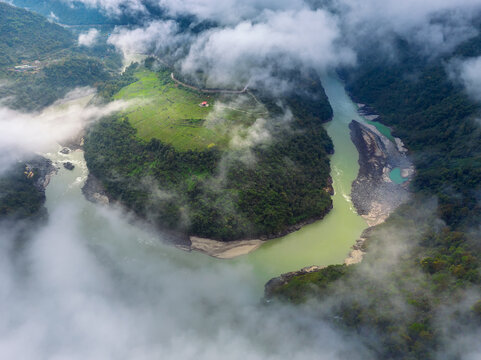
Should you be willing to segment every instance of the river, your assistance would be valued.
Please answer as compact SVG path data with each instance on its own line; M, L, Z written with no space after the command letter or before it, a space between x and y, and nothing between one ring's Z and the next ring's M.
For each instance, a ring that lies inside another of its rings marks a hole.
M357 114L357 106L351 101L342 84L338 79L332 76L325 76L323 80L323 85L332 107L334 114L332 121L326 124L326 129L333 142L335 152L331 159L331 172L335 194L333 198L333 209L324 219L304 227L300 230L279 239L269 241L256 251L247 255L243 261L255 266L257 273L263 280L268 279L283 273L296 270L312 265L324 266L343 263L355 241L367 226L365 221L357 214L350 200L351 185L359 170L357 150L351 140L348 126L352 119L365 120Z
M256 251L244 256L229 260L218 260L196 252L188 253L164 244L158 239L158 235L147 231L147 226L134 225L134 221L111 224L106 217L109 211L86 201L81 192L81 187L88 173L81 150L65 155L52 150L48 155L54 162L70 161L77 166L72 172L61 167L57 175L53 177L46 191L47 199L46 205L50 213L54 213L63 203L74 204L80 216L78 227L83 237L96 246L106 247L117 253L125 252L124 256L130 257L133 249L150 257L150 261L160 261L167 257L184 266L197 266L202 267L219 266L227 271L234 267L242 267L251 270L250 283L260 297L265 282L279 274L300 269L306 266L315 265L323 266L342 263L349 253L350 249L367 225L355 211L350 200L351 183L355 178L359 169L357 151L350 139L348 124L353 119L362 120L358 114L356 106L348 97L341 82L334 77L325 77L323 84L334 111L334 119L325 125L328 132L334 143L335 152L331 159L332 176L335 193L333 197L333 210L322 220L306 226L301 229L282 238L268 241Z
M271 277L312 264L323 265L341 263L366 225L353 209L349 199L351 183L358 171L357 153L349 138L348 124L352 118L359 118L341 83L334 78L326 78L324 84L334 110L334 120L325 125L334 142L336 153L331 157L335 192L333 211L324 219L284 238L270 241L255 252L232 260L219 260L197 252L189 253L162 242L158 233L149 231L149 227L127 215L123 210L92 204L84 199L80 189L88 174L82 151L74 151L65 155L59 152L61 146L54 146L47 155L58 164L70 160L75 166L72 172L61 166L46 190L49 219L14 258L3 241L0 246L0 307L7 310L0 319L0 348L5 358L40 359L115 359L238 360L317 359L324 360L373 358L355 339L319 319L321 311L312 304L304 307L278 304L262 305L263 284ZM2 229L4 235L16 229ZM328 312L328 303L321 307Z

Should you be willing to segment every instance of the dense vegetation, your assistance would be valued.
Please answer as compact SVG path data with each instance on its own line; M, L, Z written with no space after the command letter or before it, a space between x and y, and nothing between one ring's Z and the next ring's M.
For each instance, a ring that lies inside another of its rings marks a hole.
M295 276L283 285L279 286L273 286L272 290L266 291L266 299L273 299L292 302L291 303L299 304L309 300L310 297L322 295L325 299L328 295L332 295L331 291L333 288L331 284L345 275L355 268L344 265L331 265L319 271L315 271Z
M329 166L328 153L332 152L332 144L321 124L333 115L319 81L315 92L310 95L313 99L311 116L306 116L300 111L301 107L291 106L295 117L288 124L275 120L282 111L267 95L260 94L272 116L267 127L273 140L245 148L221 150L214 146L201 151L181 151L155 138L148 141L140 139L126 117L105 120L91 129L85 144L86 159L91 172L101 180L112 197L119 200L140 215L150 219L159 226L171 228L190 234L225 240L263 236L274 236L287 231L290 226L306 220L322 217L331 208L331 199L325 188L328 187ZM285 102L295 104L300 101L300 94L286 94ZM166 81L161 76L158 81Z
M89 48L76 46L75 37L71 32L56 24L50 22L40 15L0 2L0 60L0 97L6 105L12 108L31 111L40 109L51 104L56 100L62 97L70 90L76 87L87 86L100 87L107 81L111 81L113 77L118 77L115 72L121 64L119 56L112 47L102 43ZM19 69L15 67L28 65L28 69Z
M14 220L35 218L45 216L47 210L44 208L45 194L42 187L38 185L39 178L44 174L44 159L37 158L30 161L28 171L27 170L25 163L18 163L13 166L5 173L0 176L0 221L5 220Z
M37 110L51 104L72 89L81 86L99 86L112 78L107 69L106 63L111 68L115 67L118 63L110 50L105 48L83 49L75 47L75 38L71 32L37 14L0 2L0 94L2 104L16 109L29 110ZM51 171L51 164L46 160L36 155L8 169L0 178L0 221L26 219L35 220L46 216L44 189L42 183L47 172ZM24 70L18 70L13 67L27 63L31 68ZM96 51L100 51L104 57L101 61L94 56Z
M0 97L5 98L4 103L12 108L26 110L35 110L40 109L51 104L58 99L63 97L69 91L76 87L101 85L103 80L104 82L112 77L106 70L103 64L97 59L84 56L74 56L65 58L48 65L39 72L34 74L13 73L9 76L7 85L0 88Z
M480 214L476 198L476 192L481 182L481 146L479 125L474 121L480 108L471 101L461 88L450 81L444 62L450 62L448 58L441 61L420 64L415 57L408 54L402 63L384 67L374 64L364 67L362 72L350 77L349 84L350 91L359 99L375 107L382 116L382 121L393 128L396 135L400 136L414 153L418 173L415 179L413 190L435 195L440 201L439 213L442 219L452 226L473 225L473 221L477 221ZM407 74L418 74L417 79L410 79Z
M384 224L373 231L367 244L368 253L364 261L327 284L324 280L329 279L332 269L328 268L315 275L296 278L278 291L279 298L303 302L309 294L326 301L330 295L337 300L329 309L331 320L333 314L346 329L355 329L381 359L432 359L437 351L446 351L448 359L460 356L455 348L449 348L449 341L460 333L472 332L481 325L480 301L467 298L468 289L479 289L481 282L481 239L478 228L481 211L479 197L481 189L481 134L479 126L474 120L479 114L480 107L467 96L461 87L452 82L445 67L452 59L478 56L481 52L481 36L463 45L451 55L433 61L419 58L416 51L403 44L400 48L400 59L393 63L372 60L372 55L361 60L361 66L353 71L344 71L349 89L356 100L374 107L380 115L383 123L392 127L395 134L403 139L409 148L418 172L410 188L414 192L412 201L402 207ZM390 258L397 253L393 249L403 254L398 258ZM466 305L456 306L465 300Z
M17 6L29 9L29 10L34 11L46 17L52 16L52 14L58 17L58 22L70 25L88 25L112 23L112 20L101 14L98 10L94 9L88 8L82 3L75 1L71 3L68 3L61 0L13 0L13 3Z
M55 24L51 23L41 16L12 6L6 3L0 2L0 47L2 50L0 53L0 68L19 64L23 60L33 61L41 59L55 52L73 45L74 41L73 35L67 30Z
M134 83L137 79L135 75L136 70L140 64L137 63L131 63L119 76L114 76L103 82L98 86L98 91L99 97L105 101L109 101L112 97L112 96L118 92L124 87L128 86L129 84Z

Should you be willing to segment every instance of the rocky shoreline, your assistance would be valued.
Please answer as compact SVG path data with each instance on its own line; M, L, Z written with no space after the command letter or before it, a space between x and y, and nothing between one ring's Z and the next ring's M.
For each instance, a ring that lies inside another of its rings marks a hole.
M322 267L313 265L303 268L300 270L286 273L279 276L271 279L265 284L264 291L264 299L269 300L272 296L276 289L283 286L295 277L306 274L320 271L326 267Z
M111 199L100 180L92 174L90 172L81 190L85 198L89 201L96 204L104 206L119 205L117 201ZM191 251L191 243L188 237L184 234L174 231L170 231L163 229L159 229L162 234L162 238L167 242L183 250ZM146 224L149 228L152 225Z
M399 206L408 200L409 194L407 186L414 171L413 166L406 155L406 151L400 139L396 144L380 133L374 126L353 120L350 124L351 138L359 153L359 163L360 167L358 175L353 183L351 196L353 204L357 211L367 222L370 227L381 223ZM395 184L390 177L390 172L397 167L407 177L407 181L402 184Z
M82 193L88 201L98 204L103 205L110 205L110 200L105 189L102 184L100 180L98 180L93 174L89 173L85 182L82 188Z
M52 161L41 156L36 156L29 160L25 162L26 169L35 169L37 177L34 185L37 190L44 193L50 181L52 175L56 173L58 169L53 165Z
M256 250L266 241L282 237L299 230L303 227L320 220L332 209L332 205L327 209L326 213L318 216L290 226L283 231L278 233L266 236L262 236L257 239L248 239L228 241L222 241L194 236L185 237L178 234L173 237L173 243L180 248L187 251L198 251L213 257L221 259L229 259L244 255ZM110 205L112 202L107 193L100 180L93 175L89 174L82 189L82 193L88 201L102 205ZM333 195L332 180L325 190Z
M344 264L348 266L353 265L359 263L363 260L363 257L366 252L365 245L366 242L369 238L372 232L375 227L373 226L364 230L353 246L352 245L351 250L345 260L344 259Z
M359 163L360 167L358 175L352 185L351 199L356 210L367 222L369 226L356 241L344 262L347 267L361 262L365 253L365 244L376 225L383 223L392 212L409 198L408 186L415 171L413 165L407 157L407 151L401 139L396 138L394 143L379 132L375 126L352 120L349 126L351 138L359 153ZM286 284L295 277L309 273L320 271L326 267L310 266L300 270L283 274L270 280L265 284L264 299L269 299L276 289ZM360 114L369 120L374 120L379 117L366 105L358 104ZM390 178L390 172L395 168L400 168L402 177L408 179L402 184L395 184Z
M289 226L283 231L273 234L261 236L257 239L249 239L226 241L222 241L211 239L202 238L195 236L190 236L189 238L191 242L190 250L200 251L210 256L222 259L234 258L240 256L245 255L259 248L266 241L283 237L299 230L305 226L309 225L323 219L333 208L332 203L331 206L325 210L326 212L315 217L305 220L293 225ZM330 180L328 186L324 190L332 196L334 194L334 190L332 186L332 178L329 177Z

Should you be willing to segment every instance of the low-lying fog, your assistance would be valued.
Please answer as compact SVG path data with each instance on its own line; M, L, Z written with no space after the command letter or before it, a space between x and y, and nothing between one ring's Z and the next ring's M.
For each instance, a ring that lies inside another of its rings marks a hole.
M262 303L255 272L247 266L212 259L200 254L189 253L163 244L141 224L134 224L122 211L90 204L80 196L81 179L85 174L78 160L82 155L76 152L64 158L55 152L51 157L70 160L78 165L74 173L61 168L50 184L47 193L50 216L48 223L40 228L24 246L13 246L15 230L3 225L0 232L0 306L4 311L0 321L0 352L5 359L267 359L357 359L367 354L357 343L315 319L312 309L289 306L267 306Z

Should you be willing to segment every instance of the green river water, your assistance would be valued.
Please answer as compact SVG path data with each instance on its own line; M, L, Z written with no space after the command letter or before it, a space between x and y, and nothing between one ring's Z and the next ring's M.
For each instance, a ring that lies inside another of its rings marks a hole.
M148 226L114 206L101 206L88 202L80 191L88 174L82 150L61 155L59 145L53 144L47 155L59 168L46 190L48 221L32 231L29 241L7 245L8 241L2 241L0 248L0 305L5 310L0 320L2 359L88 359L263 360L348 359L357 360L374 358L352 332L346 333L334 325L338 320L324 321L333 299L324 304L301 306L272 302L267 306L262 300L264 283L272 277L307 266L342 263L366 224L353 210L349 197L352 182L358 171L358 154L350 140L348 125L352 118L358 118L355 105L348 98L341 83L334 78L325 78L324 84L334 110L334 119L325 125L334 142L336 152L332 157L332 174L335 188L334 209L322 220L280 239L270 241L255 252L232 260L219 260L197 252L187 252L163 242L160 232L150 231ZM89 98L73 100L75 107L67 112L73 121L78 111ZM8 239L16 235L16 229L7 225L0 229L0 237ZM75 165L73 171L66 170L62 165L67 160Z
M162 262L165 258L181 267L194 268L217 267L218 271L227 272L239 267L249 270L252 286L258 294L267 280L280 274L312 265L326 265L343 263L353 244L367 226L365 221L357 215L350 200L351 183L357 175L359 167L357 150L350 139L348 124L353 119L364 120L357 114L356 106L348 97L341 82L334 77L325 77L323 84L334 111L334 119L325 125L328 132L334 143L335 152L331 159L332 176L335 193L333 197L333 210L322 220L307 226L282 238L268 241L256 251L232 260L219 260L200 253L193 252L189 253L162 243L156 234L150 233L144 226L132 225L133 221L126 221L120 210L116 211L92 204L85 200L80 189L88 174L81 150L64 155L57 152L60 148L52 150L48 155L54 161L71 161L77 166L72 172L61 167L57 175L53 177L46 191L48 212L54 214L62 208L74 205L76 218L74 224L75 230L88 242L89 246L100 247L122 259L135 259L141 262Z
M350 200L351 185L359 170L357 150L351 140L348 126L352 119L363 120L358 114L356 106L349 98L341 82L333 77L324 77L323 84L334 112L334 119L325 126L334 144L335 153L331 158L331 172L335 194L333 198L333 209L324 219L304 227L300 230L282 238L270 241L254 252L246 256L242 261L247 261L255 266L265 279L287 272L297 270L310 265L326 265L343 263L355 241L367 226L365 221L357 214Z

